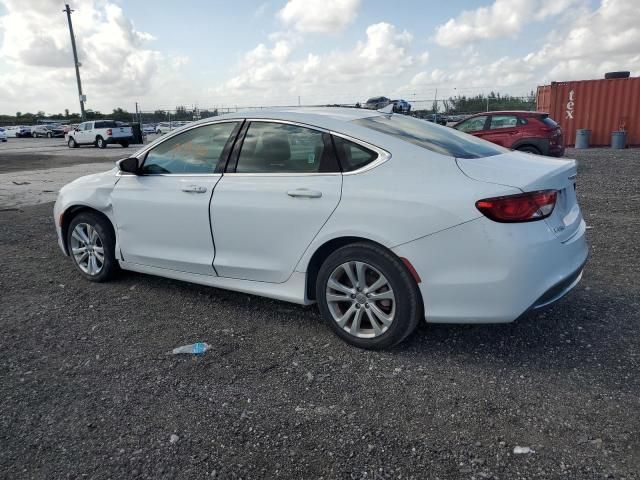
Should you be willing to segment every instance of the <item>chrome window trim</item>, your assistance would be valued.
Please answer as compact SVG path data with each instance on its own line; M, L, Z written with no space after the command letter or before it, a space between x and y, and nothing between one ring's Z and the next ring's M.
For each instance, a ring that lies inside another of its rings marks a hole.
M161 173L153 174L135 174L126 172L118 171L115 176L121 176L144 177L155 177L159 176L168 177L220 177L223 175L220 173L201 174L193 173L194 174L179 173L159 174Z
M302 127L339 137L359 145L375 152L378 156L375 160L357 170L346 172L278 173L244 173L226 172L223 174L204 174L208 175L260 176L286 176L290 177L320 175L328 176L339 175L354 175L366 172L375 168L386 162L392 157L391 153L375 145L352 136L306 123L272 118L236 118L230 119L214 120L200 124L191 126L189 128L174 130L167 134L157 143L154 142L149 146L140 152L136 157L140 160L152 149L160 145L178 134L197 128L219 123L257 122L278 123ZM143 176L163 175L164 176L176 176L180 175L185 176L203 176L198 174L147 174Z
M223 174L226 176L235 176L258 177L295 177L318 176L338 176L344 174L341 172L308 172L292 173L288 172L278 173L240 173L231 172Z

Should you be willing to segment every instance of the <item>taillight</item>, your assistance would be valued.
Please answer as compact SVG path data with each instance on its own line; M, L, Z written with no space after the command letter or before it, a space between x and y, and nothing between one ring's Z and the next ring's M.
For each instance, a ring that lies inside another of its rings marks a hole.
M112 129L107 129L106 134L107 132L107 135L111 136L112 134Z
M543 219L551 215L555 206L557 198L557 190L543 190L513 195L484 199L480 200L476 202L476 208L488 218L497 222L505 223L534 221Z

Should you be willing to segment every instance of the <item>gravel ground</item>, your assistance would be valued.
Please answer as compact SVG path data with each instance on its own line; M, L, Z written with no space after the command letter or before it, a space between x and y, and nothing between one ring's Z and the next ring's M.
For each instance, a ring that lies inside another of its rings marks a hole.
M640 241L640 151L570 151L568 155L580 160L578 191L588 224L591 255L583 281L570 296L543 312L532 313L513 324L497 326L421 326L415 336L389 352L366 352L342 344L322 323L315 307L306 308L251 296L129 273L110 284L93 284L81 280L68 259L57 250L50 203L0 213L0 478L200 478L207 476L225 478L361 478L562 479L640 478ZM199 358L165 355L174 346L205 340L214 348ZM532 453L514 454L515 447L530 447Z

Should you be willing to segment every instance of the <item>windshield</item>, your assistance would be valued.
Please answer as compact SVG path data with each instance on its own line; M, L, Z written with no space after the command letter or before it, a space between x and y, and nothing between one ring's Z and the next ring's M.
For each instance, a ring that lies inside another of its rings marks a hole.
M497 155L507 152L508 150L473 136L458 131L452 128L440 126L433 123L401 115L385 115L353 120L353 123L372 129L429 150L448 156L467 159L480 158Z

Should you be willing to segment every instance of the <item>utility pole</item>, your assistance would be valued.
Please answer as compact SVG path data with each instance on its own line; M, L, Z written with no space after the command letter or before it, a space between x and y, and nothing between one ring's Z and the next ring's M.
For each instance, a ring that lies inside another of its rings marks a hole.
M84 122L85 118L85 112L84 103L86 99L82 92L82 88L79 69L80 65L78 59L76 46L72 23L71 18L71 13L74 11L70 9L69 4L65 4L65 10L62 12L66 12L72 47L74 58L75 69L77 81L79 100L80 101L81 117Z
M437 123L437 113L438 109L437 98L437 87L435 90L435 97L434 101L435 105L434 116L434 123L438 124Z

